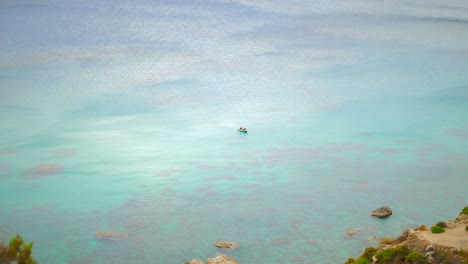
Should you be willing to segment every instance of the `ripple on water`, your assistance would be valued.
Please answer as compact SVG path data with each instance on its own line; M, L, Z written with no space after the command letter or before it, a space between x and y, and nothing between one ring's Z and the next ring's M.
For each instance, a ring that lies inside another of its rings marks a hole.
M216 175L212 177L207 177L202 180L210 182L215 181L222 181L226 180L231 181L235 181L239 180L239 178L234 176L226 175Z
M17 151L13 149L0 149L0 155L13 155L17 153Z
M75 150L71 149L59 149L55 150L50 150L49 152L52 156L59 157L71 157L75 156L76 152Z
M195 189L196 192L203 192L210 191L212 190L212 186L206 185L204 186L200 186Z
M8 176L8 175L10 171L10 169L8 165L4 164L0 164L0 178Z
M279 238L275 238L271 240L271 243L275 245L283 245L291 243L291 242L288 238L284 238L283 237Z
M169 170L164 170L157 173L157 176L165 177L169 177L172 176L177 173L181 171L178 169L167 169Z

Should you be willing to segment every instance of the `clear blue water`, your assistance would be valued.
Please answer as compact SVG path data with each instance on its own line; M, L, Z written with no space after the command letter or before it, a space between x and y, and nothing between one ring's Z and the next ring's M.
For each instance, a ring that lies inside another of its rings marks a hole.
M407 228L454 218L468 202L468 62L467 4L462 1L379 1L290 1L177 1L43 1L39 4L27 1L0 1L0 239L7 240L18 232L28 241L34 241L34 256L43 264L114 263L182 263L193 258L205 259L221 252L243 263L343 263L350 256L357 256L366 247L378 243L371 237L396 236ZM127 238L111 241L96 238L95 233L104 230L115 230L128 234ZM384 220L369 217L371 210L384 205L391 206L395 214ZM224 251L212 246L216 240L232 240L242 244L238 250ZM342 233L354 228L362 228L356 236L348 237ZM241 126L249 128L247 135L235 130Z
M377 243L369 240L369 236L395 236L408 227L453 218L466 203L467 140L453 135L453 125L468 110L466 103L439 104L436 110L433 103L414 102L414 111L406 111L401 103L380 107L362 102L345 106L331 113L310 113L295 121L269 112L249 119L249 134L236 133L242 118L224 119L202 107L196 110L207 112L191 118L192 109L112 115L84 113L64 116L59 119L45 120L26 109L11 109L3 112L0 194L2 199L0 226L4 237L20 232L26 239L35 241L35 254L41 263L181 263L194 257L205 259L219 252L212 244L218 240L233 240L241 243L241 249L223 252L243 263L339 263L360 252L364 247ZM111 229L128 233L128 239L110 242L95 239L94 232ZM370 218L369 212L383 204L394 208L394 215L384 220ZM53 170L43 173L30 171L41 164L52 164ZM344 232L354 227L363 228L362 232L351 238L344 236ZM291 242L280 246L271 242L279 237ZM439 112L450 113L450 117L439 119ZM270 116L272 121L264 121L265 116ZM406 117L395 121L395 116Z

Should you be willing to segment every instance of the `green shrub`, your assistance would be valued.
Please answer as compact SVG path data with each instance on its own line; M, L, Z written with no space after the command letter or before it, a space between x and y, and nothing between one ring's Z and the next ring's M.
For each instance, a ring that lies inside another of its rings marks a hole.
M391 248L386 250L380 251L377 255L376 253L376 258L377 258L379 263L388 263L392 261L395 250L394 248Z
M439 222L435 225L438 226L445 228L447 227L446 223L442 221Z
M367 247L364 251L362 255L357 259L352 258L348 258L348 260L344 263L347 264L368 264L372 263L372 258L375 254L378 251L373 247Z
M415 264L424 264L426 263L426 259L423 255L416 252L411 252L405 257L405 261L408 263Z
M383 250L377 252L375 248L371 247L366 248L363 254L358 259L350 258L344 264L368 264L373 263L372 258L375 255L377 259L377 264L427 264L426 258L422 255L416 252L411 252L407 245L401 245L396 247Z
M433 225L435 226L431 227L431 232L434 233L441 233L445 232L445 229L442 227L437 225Z
M381 251L376 254L376 258L378 259L378 263L383 263L381 264L388 263L404 263L406 257L410 252L409 248L405 245L401 245L403 246L397 246L397 247L384 250Z
M468 207L464 207L460 214L460 215L463 214L468 214Z
M386 237L382 237L380 240L379 245L391 245L393 243L393 239Z
M357 259L354 263L353 261L353 264L368 264L372 263L372 261L368 259L362 258Z
M343 264L371 264L372 262L371 260L364 258L360 258L356 259L352 258L348 258L348 260Z
M364 253L359 257L361 258L365 258L371 260L374 255L376 254L377 250L373 247L367 247L364 251Z
M468 231L468 224L465 228L466 231Z
M4 259L10 262L21 264L35 264L37 263L32 256L32 252L33 242L25 244L21 236L16 234L10 241L8 248L4 252L0 252L3 256L3 260Z

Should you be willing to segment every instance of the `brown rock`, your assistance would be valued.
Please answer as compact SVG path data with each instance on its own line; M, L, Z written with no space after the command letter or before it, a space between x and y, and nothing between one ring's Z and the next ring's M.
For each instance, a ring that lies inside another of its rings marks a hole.
M219 248L228 249L234 249L239 247L240 245L239 243L228 241L218 241L214 243L215 246Z
M391 215L392 215L392 211L390 207L386 206L378 208L371 212L371 215L380 218L385 218Z
M215 258L211 258L207 259L207 264L238 264L238 262L231 258L227 256L217 253L217 255Z
M468 224L468 214L463 214L459 215L459 216L456 221L459 224Z
M452 229L457 227L457 225L455 221L451 220L447 221L446 224L447 228Z

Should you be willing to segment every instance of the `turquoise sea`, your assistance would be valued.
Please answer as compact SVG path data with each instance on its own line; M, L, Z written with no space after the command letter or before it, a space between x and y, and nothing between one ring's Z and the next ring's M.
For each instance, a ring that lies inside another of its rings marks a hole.
M404 1L382 2L298 1L286 6L283 1L101 1L91 4L84 1L46 1L39 4L26 1L4 1L0 5L0 239L7 242L12 235L21 234L26 241L34 241L33 254L41 264L144 263L178 264L194 258L205 260L220 252L242 263L344 263L349 256L358 256L366 246L376 245L380 237L397 237L404 229L455 218L468 201L468 33L465 3L434 0L429 3L417 1L408 6ZM386 219L372 218L369 212L385 204L393 208L393 215ZM212 244L219 240L237 241L242 246L234 250L219 250ZM115 230L124 237L112 240L96 237L97 231ZM359 232L350 238L343 233L357 228ZM247 134L236 132L240 126L249 128Z
M332 113L308 113L299 118L270 112L220 117L221 109L197 107L198 114L192 116L193 109L187 109L112 114L74 113L48 121L30 109L3 109L1 137L1 179L0 190L2 202L0 223L3 239L20 232L28 240L35 240L34 252L41 263L181 263L194 257L205 259L220 251L243 263L340 263L376 242L371 236L396 236L406 228L455 217L467 201L466 183L468 142L464 133L453 127L468 110L468 104L454 100L443 103L425 102L421 100L408 109L400 103L389 103L382 107L364 103L346 105ZM94 233L103 230L118 230L128 234L128 238L117 241L96 240ZM382 205L392 206L395 214L384 220L370 218L369 212ZM241 243L241 248L231 251L221 251L212 246L216 240L233 240ZM342 233L353 228L363 228L355 237L347 237ZM248 134L240 134L236 130L240 123L249 128ZM272 243L276 239L284 239L290 242L279 245ZM441 114L450 114L451 118L441 118Z

